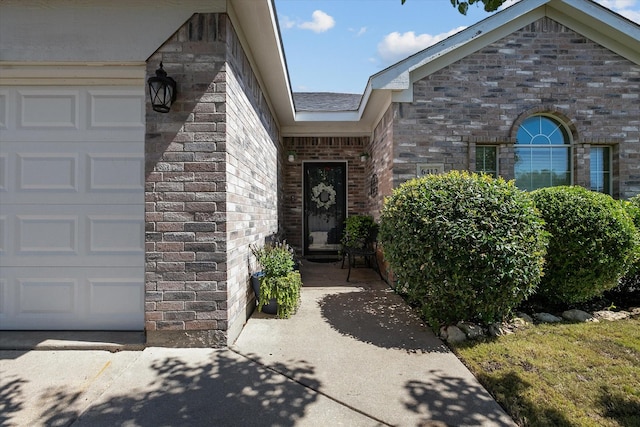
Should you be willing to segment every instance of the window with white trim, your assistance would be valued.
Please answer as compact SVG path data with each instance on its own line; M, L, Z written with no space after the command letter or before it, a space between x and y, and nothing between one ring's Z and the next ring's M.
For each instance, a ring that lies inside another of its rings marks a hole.
M590 186L591 190L607 194L611 194L611 163L610 146L592 146L590 150Z
M567 129L564 124L549 116L543 115L538 115L527 118L517 131L515 150L515 183L521 190L534 190L538 188L565 185L571 185L572 181L571 167L572 163L571 152L571 140Z
M481 173L485 173L492 176L492 177L497 178L498 174L498 167L497 146L491 146L477 145L476 148L476 172Z

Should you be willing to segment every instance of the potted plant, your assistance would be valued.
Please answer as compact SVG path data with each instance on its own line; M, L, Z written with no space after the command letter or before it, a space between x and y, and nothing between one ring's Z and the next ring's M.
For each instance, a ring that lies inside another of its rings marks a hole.
M345 226L341 242L343 246L358 249L363 249L366 245L368 243L377 236L378 229L378 225L375 221L372 216L366 215L351 215L345 221Z
M356 257L364 258L367 265L375 268L382 277L377 260L377 238L379 226L371 216L365 215L352 215L345 220L345 226L343 236L341 242L342 268L344 268L345 257L347 259L349 270L347 277L348 282L351 272L351 268L355 266Z
M258 305L258 310L272 314L276 314L280 318L287 318L295 313L300 303L300 290L302 283L299 271L295 270L295 261L293 249L284 241L265 245L260 248L249 246L262 270L252 276L252 282Z

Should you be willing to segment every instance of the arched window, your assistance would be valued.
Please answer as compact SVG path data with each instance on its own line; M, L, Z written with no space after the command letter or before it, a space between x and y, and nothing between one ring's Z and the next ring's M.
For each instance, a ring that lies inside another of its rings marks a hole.
M537 115L528 118L522 123L517 133L515 149L515 175L516 185L522 190L533 190L537 188L564 185L571 185L571 154L569 133L562 123L548 116Z

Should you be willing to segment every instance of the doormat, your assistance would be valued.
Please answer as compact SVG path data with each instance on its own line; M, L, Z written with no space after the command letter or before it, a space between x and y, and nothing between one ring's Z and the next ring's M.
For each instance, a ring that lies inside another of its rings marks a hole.
M308 258L304 260L305 262L318 263L332 263L340 261L340 258Z

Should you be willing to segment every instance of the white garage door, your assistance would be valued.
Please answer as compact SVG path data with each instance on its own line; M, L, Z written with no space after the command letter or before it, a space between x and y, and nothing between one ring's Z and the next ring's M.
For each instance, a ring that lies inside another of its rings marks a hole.
M27 87L0 87L0 329L143 330L144 324L144 93L142 88L120 87Z

